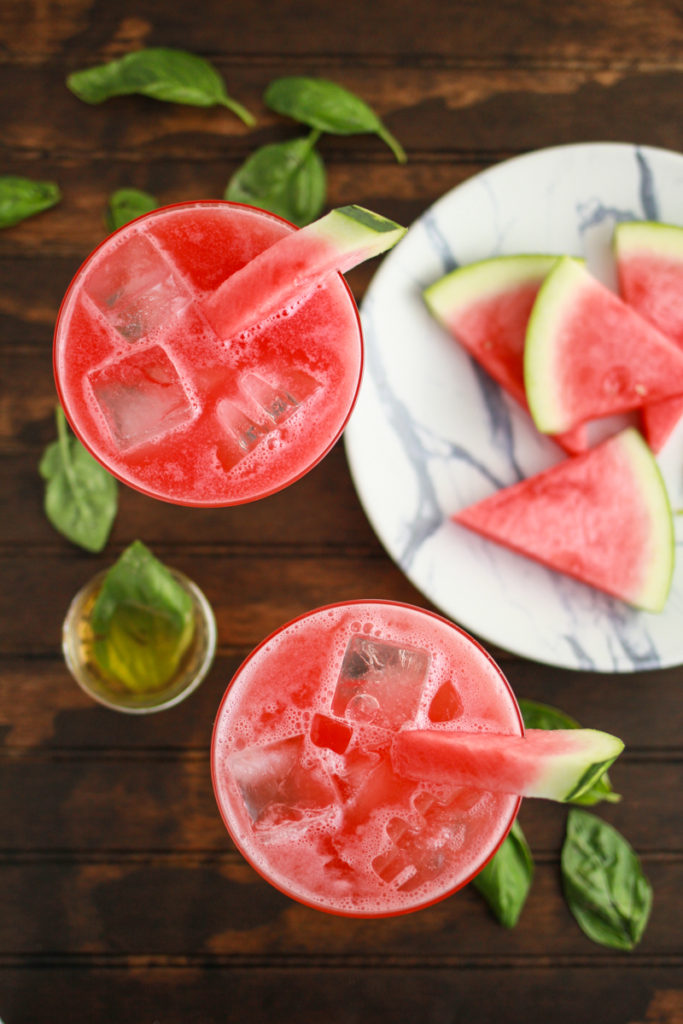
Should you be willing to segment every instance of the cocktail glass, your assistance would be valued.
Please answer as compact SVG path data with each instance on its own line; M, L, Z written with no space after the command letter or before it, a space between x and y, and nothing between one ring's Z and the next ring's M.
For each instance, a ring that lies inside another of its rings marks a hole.
M293 620L262 642L240 666L220 705L213 733L211 757L214 792L223 821L240 852L263 877L288 896L316 909L347 916L380 917L406 913L433 904L465 885L494 854L513 823L520 802L518 796L445 785L425 785L397 775L391 763L391 741L400 728L450 727L522 736L524 727L515 698L502 672L475 640L440 616L412 606L387 601L357 601L323 607Z
M164 710L179 703L196 690L208 673L214 658L216 646L216 626L212 608L204 595L194 582L178 570L170 569L171 574L177 583L185 589L192 601L194 616L194 633L192 641L172 679L161 688L136 692L119 683L104 677L93 654L94 635L90 620L93 608L107 571L100 572L81 588L70 604L62 629L62 649L67 666L77 682L88 695L108 708L133 714L144 714Z
M221 201L201 201L166 207L138 218L106 239L80 267L63 300L55 330L54 365L58 396L73 430L89 451L118 479L145 494L177 504L201 507L233 506L272 494L297 480L321 460L341 435L356 400L362 369L362 344L359 315L353 298L341 274L328 275L301 299L229 339L216 335L206 305L221 283L262 251L295 229L284 220L254 208Z

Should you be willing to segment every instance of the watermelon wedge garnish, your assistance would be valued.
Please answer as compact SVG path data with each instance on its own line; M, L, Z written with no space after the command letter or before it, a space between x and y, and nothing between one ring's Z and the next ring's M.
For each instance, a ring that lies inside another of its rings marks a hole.
M526 338L524 361L525 388L531 414L539 430L545 433L562 432L588 420L628 411L683 392L683 351L589 273L582 260L563 256L550 272L540 289L529 320Z
M644 610L659 612L664 606L671 586L674 558L673 520L666 489L652 452L636 428L627 428L579 456L564 460L541 473L499 491L454 515L452 519L489 539Z
M496 382L528 412L524 381L524 346L528 320L541 284L557 261L557 256L541 254L525 254L490 258L457 268L435 282L423 292L424 299L431 313L487 371ZM554 438L570 455L586 449L587 443L584 427Z
M683 228L654 222L622 222L615 227L613 242L621 297L642 316L683 349ZM674 398L644 407L642 415L643 428L647 441L655 452L660 451L683 413L683 398Z
M347 271L358 264L391 248L405 233L406 229L392 221L359 206L352 205L338 208L312 223L287 235L259 254L223 282L205 304L205 312L217 334L226 339L254 326L308 294L319 280L331 273Z
M588 789L610 766L624 749L624 743L615 736L592 729L544 730L527 730L523 737L490 733L473 733L429 729L400 731L394 738L392 746L392 765L397 773L422 782L471 787L482 790L545 798L563 802L575 799Z

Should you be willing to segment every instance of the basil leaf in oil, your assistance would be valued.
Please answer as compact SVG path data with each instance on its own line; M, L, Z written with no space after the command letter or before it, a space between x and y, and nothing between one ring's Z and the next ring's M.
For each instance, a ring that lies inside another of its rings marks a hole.
M107 573L94 605L91 617L91 625L94 635L93 657L103 676L119 683L135 693L158 690L171 681L193 640L195 624L192 598L167 567L161 563L141 541L134 541Z
M255 119L243 106L228 95L223 79L215 68L205 59L183 50L167 48L147 48L127 54L123 58L72 73L67 77L67 87L86 103L97 104L118 95L138 94L162 101L205 107L220 105L227 107L247 125L255 125Z
M323 162L315 147L319 132L315 131L306 138L299 138L280 143L268 144L257 149L242 165L232 177L225 191L225 199L251 205L267 210L284 218L301 227L316 219L324 206L326 187L326 175Z
M639 859L630 845L613 827L586 811L572 808L568 816L566 836L561 855L561 870L564 891L568 906L580 927L592 941L608 947L623 950L632 950L641 939L648 921L652 903L652 889L642 870Z
M473 880L472 884L485 900L494 915L501 924L508 928L513 928L517 922L531 887L534 870L533 858L520 825L515 821L510 832L493 857Z
M376 113L359 97L345 88L327 79L299 76L290 76L273 80L264 93L264 103L274 111L323 132L342 135L372 133L380 137L391 149L398 162L405 163L407 158L404 149L383 123Z
M10 227L55 205L61 200L61 194L59 187L56 183L45 181L36 181L18 176L7 175L0 177L0 228Z
M104 548L116 515L117 507L117 482L69 431L62 408L56 407L57 440L47 447L39 465L39 472L46 482L44 501L45 512L52 525L72 542L91 552L99 552Z

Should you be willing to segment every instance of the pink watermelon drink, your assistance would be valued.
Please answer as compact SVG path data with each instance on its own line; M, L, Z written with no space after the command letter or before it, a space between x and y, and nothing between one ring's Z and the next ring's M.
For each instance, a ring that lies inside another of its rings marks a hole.
M388 602L370 601L327 606L293 621L264 641L244 662L224 696L215 724L212 746L212 777L219 808L233 840L252 866L285 894L309 906L341 915L368 917L395 915L425 907L449 895L469 881L495 852L515 818L519 796L441 780L420 782L394 770L391 747L402 729L453 729L519 738L523 732L521 717L509 685L491 658L462 630L438 616L413 607Z
M245 206L216 201L182 204L158 210L130 223L106 240L82 266L64 298L56 329L54 361L59 396L73 429L88 449L119 479L148 495L179 504L198 506L227 506L257 499L289 485L319 461L339 437L355 400L362 368L362 343L357 307L342 277L329 268L347 264L330 260L316 273L319 237L304 290L287 270L300 265L313 248L310 229L297 230L276 216ZM354 248L356 262L383 250L366 242L397 225L364 211L382 225L377 229L359 222L351 206L320 219L318 233L327 236L327 256L339 237L338 224L365 231L366 249ZM272 251L270 274L243 273L257 255ZM231 335L216 327L225 321L237 294L241 321ZM274 304L264 289L276 280L281 286ZM238 270L239 288L224 290ZM384 248L397 239L382 235ZM337 248L349 248L345 236ZM288 239L288 248L274 244Z

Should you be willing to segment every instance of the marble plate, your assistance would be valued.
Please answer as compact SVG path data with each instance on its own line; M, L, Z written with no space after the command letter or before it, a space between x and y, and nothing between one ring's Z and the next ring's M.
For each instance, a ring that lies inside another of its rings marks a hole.
M608 284L615 285L609 244L614 223L621 220L652 219L683 225L683 156L663 150L617 143L590 143L539 150L492 167L449 192L424 214L383 261L370 286L361 309L366 345L365 375L359 399L345 434L347 457L359 498L373 527L387 551L413 584L443 613L483 639L527 658L567 668L618 673L683 663L683 560L679 559L667 608L659 615L643 613L483 539L449 521L451 513L495 490L539 471L564 457L552 441L537 434L529 419L431 318L421 299L422 289L455 266L495 255L535 251L586 256L590 268ZM683 508L683 429L676 431L659 458L674 508ZM683 516L677 516L677 551L683 541Z

